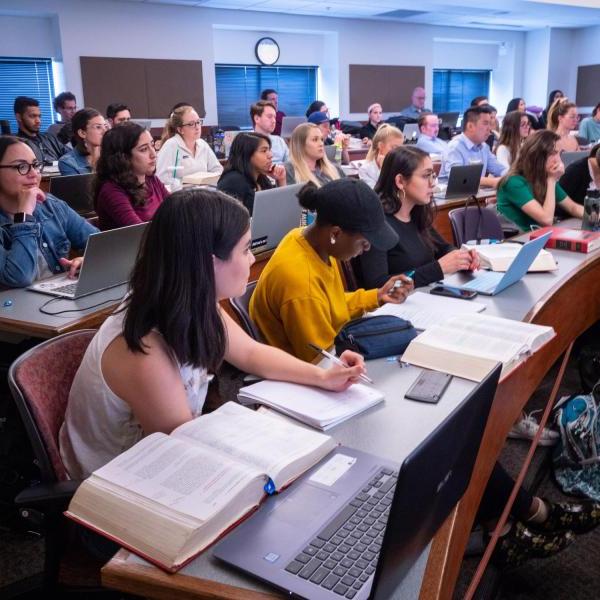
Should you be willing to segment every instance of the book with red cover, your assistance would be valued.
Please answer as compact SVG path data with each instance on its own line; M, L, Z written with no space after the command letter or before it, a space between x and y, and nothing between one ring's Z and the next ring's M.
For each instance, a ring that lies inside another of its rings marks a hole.
M561 250L566 250L584 253L588 253L600 248L600 232L595 232L583 230L578 230L555 226L549 226L533 231L530 235L530 239L534 239L549 231L553 232L546 245L547 248L553 248Z

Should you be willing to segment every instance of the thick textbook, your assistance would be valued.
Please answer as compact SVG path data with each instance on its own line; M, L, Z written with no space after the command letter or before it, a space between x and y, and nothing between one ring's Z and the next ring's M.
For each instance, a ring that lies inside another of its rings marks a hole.
M322 430L326 430L368 409L384 400L383 394L374 388L361 384L355 384L343 392L332 392L313 387L290 383L275 381L263 381L241 388L238 394L239 401L243 404L249 404L258 403L275 409L306 424Z
M521 249L522 245L517 243L505 242L506 243L482 245L464 245L469 249L473 249L477 251L480 257L481 267L498 272L505 272L510 266L514 259ZM538 254L528 270L528 272L535 272L556 270L558 267L551 253L543 249Z
M555 333L552 327L530 324L477 313L450 318L441 324L431 327L412 340L402 357L402 361L422 367L444 372L478 382L483 380L499 361L503 366L501 376L505 376L520 363L554 337Z
M571 229L554 226L549 226L533 231L530 235L530 239L534 239L542 235L548 231L552 231L552 234L545 246L561 250L566 250L584 253L588 253L600 248L600 232Z
M331 437L256 412L230 401L215 411L180 426L169 435L157 433L148 436L95 472L80 485L71 501L66 516L113 540L167 571L175 572L232 527L258 507L265 495L282 489L328 454L337 445Z

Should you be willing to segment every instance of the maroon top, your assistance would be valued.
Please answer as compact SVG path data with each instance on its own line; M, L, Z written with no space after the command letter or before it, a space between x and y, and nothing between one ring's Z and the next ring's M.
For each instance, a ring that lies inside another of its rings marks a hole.
M133 206L130 197L120 186L112 182L108 181L103 184L98 195L96 203L96 211L99 218L99 226L101 230L106 230L141 223L151 220L154 214L168 193L161 181L155 176L146 176L146 183L147 195L145 205Z
M282 123L283 117L287 115L285 113L281 111L277 111L276 114L276 125L274 130L272 135L276 135L280 136L281 135Z

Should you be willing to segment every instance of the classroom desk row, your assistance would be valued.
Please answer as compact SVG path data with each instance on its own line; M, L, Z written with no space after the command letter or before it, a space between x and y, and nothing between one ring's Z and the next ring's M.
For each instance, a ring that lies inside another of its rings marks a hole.
M533 273L495 297L478 296L478 301L486 304L486 314L553 326L557 334L553 340L501 381L495 397L470 484L465 494L411 570L398 593L397 598L450 599L452 595L475 514L485 486L509 430L540 381L572 340L600 318L600 252L586 255L561 251L552 251L558 262L558 270L550 273ZM404 400L404 393L421 370L415 367L400 369L396 362L381 360L369 362L369 372L387 398L384 403L333 429L331 433L337 441L400 462L449 414L473 387L471 382L455 377L439 404L433 406ZM271 588L216 561L208 550L177 574L168 575L122 549L102 570L103 585L153 598L222 598L267 599L281 596Z

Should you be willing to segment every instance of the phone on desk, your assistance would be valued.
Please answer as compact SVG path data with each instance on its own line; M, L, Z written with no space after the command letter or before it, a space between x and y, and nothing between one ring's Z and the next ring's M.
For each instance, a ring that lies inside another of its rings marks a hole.
M469 290L465 290L450 286L441 285L437 285L430 290L430 294L445 296L454 298L470 300L477 296L478 292Z

